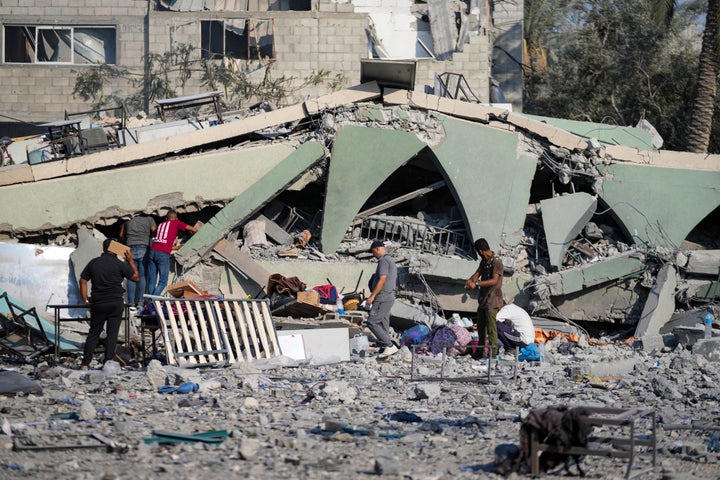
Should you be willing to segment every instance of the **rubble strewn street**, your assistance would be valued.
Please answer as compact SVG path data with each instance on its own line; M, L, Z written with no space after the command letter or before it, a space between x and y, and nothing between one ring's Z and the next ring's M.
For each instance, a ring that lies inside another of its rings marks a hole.
M518 443L520 420L532 408L556 405L653 408L657 416L657 467L638 478L716 478L720 469L720 341L702 340L691 351L683 346L640 351L621 343L591 344L582 336L577 344L558 339L549 342L550 361L543 364L518 362L517 379L512 376L516 363L511 354L494 364L487 383L487 362L467 355L447 358L443 368L444 380L438 380L441 356L417 355L415 379L410 380L411 353L407 348L380 363L372 355L333 365L305 365L283 356L221 368L188 370L151 361L147 368L123 367L112 361L102 369L79 371L60 365L1 365L35 378L44 393L4 397L0 411L3 425L0 437L0 478L130 479L135 478L197 479L229 475L256 478L320 479L376 476L411 479L469 478L502 478L491 470L497 446ZM627 463L625 459L588 456L580 462L588 478L623 478ZM647 447L636 447L632 475L650 467L652 455ZM157 393L160 385L197 384L197 393ZM561 464L542 477L565 478ZM167 443L177 433L185 442Z

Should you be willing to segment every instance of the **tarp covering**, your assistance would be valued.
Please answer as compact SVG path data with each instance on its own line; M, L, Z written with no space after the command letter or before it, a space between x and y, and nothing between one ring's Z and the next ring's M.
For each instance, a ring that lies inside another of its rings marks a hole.
M4 370L0 370L0 395L12 395L18 393L31 394L43 394L42 388L39 384L25 376L15 371Z

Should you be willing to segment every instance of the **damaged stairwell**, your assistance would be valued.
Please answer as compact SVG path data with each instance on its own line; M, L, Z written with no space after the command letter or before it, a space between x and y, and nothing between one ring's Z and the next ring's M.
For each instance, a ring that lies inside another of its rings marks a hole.
M592 124L562 122L565 129L554 126L553 119L536 119L495 108L406 91L385 91L381 102L368 103L368 99L380 95L367 86L321 101L308 101L302 113L293 107L281 114L248 118L219 132L203 132L183 140L184 154L173 155L158 142L150 151L165 151L164 161L145 160L141 165L123 164L106 170L0 187L2 205L12 205L20 192L31 193L23 215L6 212L3 233L31 240L46 236L50 241L71 225L90 224L113 237L122 219L136 213L162 214L167 207L177 208L188 219L201 219L206 225L175 254L179 272L212 292L230 296L259 295L267 272L299 277L309 285L333 283L349 292L375 269L365 251L371 238L387 239L402 271L400 290L409 301L440 312L473 312L476 302L462 287L477 265L471 246L476 238L485 237L506 264L505 295L539 315L576 321L593 321L625 328L650 322L657 335L677 311L704 308L718 297L718 248L720 164L717 158L646 149L636 130L614 127L601 138L589 138ZM288 250L286 235L251 247L244 245L243 227L260 215L292 238L304 229L312 233L310 244L291 257L278 255ZM218 242L226 242L246 255L230 269L227 257L217 253ZM260 139L251 133L298 121L288 134ZM647 301L657 289L667 299L651 309ZM147 184L148 192L124 193L123 185ZM205 149L220 139L226 144L219 150ZM613 140L622 137L634 139L623 146Z

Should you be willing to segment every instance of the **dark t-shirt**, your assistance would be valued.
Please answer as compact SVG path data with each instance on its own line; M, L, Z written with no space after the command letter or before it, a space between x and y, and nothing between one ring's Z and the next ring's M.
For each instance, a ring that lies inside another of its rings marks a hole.
M93 303L100 303L123 302L124 289L122 283L125 278L131 278L134 273L129 264L117 258L115 254L105 252L101 256L91 260L83 270L80 276L84 279L92 282L91 287L91 298Z
M478 270L480 281L491 279L495 274L499 275L499 279L497 284L493 286L479 288L479 294L478 298L479 306L494 309L498 309L502 308L503 304L502 283L504 267L501 259L494 255L488 262L483 258L480 263Z

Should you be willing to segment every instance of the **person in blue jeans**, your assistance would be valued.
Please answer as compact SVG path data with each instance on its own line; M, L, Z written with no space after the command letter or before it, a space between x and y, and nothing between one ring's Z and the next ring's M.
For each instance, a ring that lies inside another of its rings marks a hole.
M148 285L147 289L150 294L157 296L161 295L167 285L169 275L170 263L170 256L173 250L174 241L180 231L187 231L194 233L198 230L194 227L186 224L178 219L176 212L171 210L166 214L166 220L157 227L155 236L152 241L149 258L148 269Z
M134 217L123 224L120 230L120 238L126 245L130 247L133 259L138 269L139 281L135 282L128 280L127 285L127 303L132 306L136 306L142 302L143 296L146 292L147 276L147 272L149 261L149 249L151 240L157 228L154 218L148 216L140 215Z

